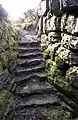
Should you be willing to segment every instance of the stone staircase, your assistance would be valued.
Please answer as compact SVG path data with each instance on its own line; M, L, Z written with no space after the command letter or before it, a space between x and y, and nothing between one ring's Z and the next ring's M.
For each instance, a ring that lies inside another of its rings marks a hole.
M46 119L44 118L42 113L45 112L46 112L46 110L54 106L61 106L62 101L61 101L55 93L57 90L53 87L55 86L50 85L47 81L47 73L45 71L45 62L44 60L42 51L39 43L31 37L24 35L25 36L21 35L21 40L20 38L18 43L19 45L18 51L19 49L19 53L17 61L17 65L15 81L16 86L15 93L15 102L16 106L15 115L15 120L42 120Z

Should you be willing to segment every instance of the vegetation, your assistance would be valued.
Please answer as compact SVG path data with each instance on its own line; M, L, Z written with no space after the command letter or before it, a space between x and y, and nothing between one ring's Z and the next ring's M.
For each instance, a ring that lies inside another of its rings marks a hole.
M73 91L72 90L72 86L71 86L66 78L66 72L64 68L65 67L65 63L63 61L59 56L55 56L54 61L51 57L53 56L51 56L52 50L51 45L50 47L46 47L48 48L44 50L44 57L46 61L46 70L48 73L48 81L52 84L53 84L62 91L69 92Z
M1 69L0 74L2 74L6 72L4 71L7 71L6 74L7 72L8 74L8 70L7 67L8 69L8 66L9 62L17 57L17 50L18 46L17 42L18 40L18 36L19 30L13 25L12 24L9 20L4 20L0 21L0 39L1 37L0 41L1 45L0 46L0 71Z
M22 14L24 15L18 18L20 19L17 21L17 25L23 28L28 31L29 30L32 28L34 29L35 27L35 30L38 22L38 14L36 10L34 9L30 9L26 11Z

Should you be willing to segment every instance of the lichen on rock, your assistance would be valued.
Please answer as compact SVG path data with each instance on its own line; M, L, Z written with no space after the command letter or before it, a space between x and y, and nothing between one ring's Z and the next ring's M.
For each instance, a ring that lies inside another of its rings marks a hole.
M17 53L18 43L17 45L18 37L18 29L15 28L13 24L12 26L12 24L8 18L7 13L2 7L1 5L0 8L0 14L3 15L1 19L0 20L0 61L2 65L3 70L2 73L2 75L5 70L5 69L9 70L7 69L8 67L9 62L17 57ZM5 16L6 14L6 18Z

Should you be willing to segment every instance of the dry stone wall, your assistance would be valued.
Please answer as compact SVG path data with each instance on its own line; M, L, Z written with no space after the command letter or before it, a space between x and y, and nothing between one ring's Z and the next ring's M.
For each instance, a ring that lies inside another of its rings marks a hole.
M76 0L42 0L39 7L38 12L39 17L39 21L37 29L37 35L41 42L42 46L43 47L46 61L46 66L49 76L49 81L57 87L60 91L65 93L69 97L78 104L78 12L77 14L78 6L78 1Z

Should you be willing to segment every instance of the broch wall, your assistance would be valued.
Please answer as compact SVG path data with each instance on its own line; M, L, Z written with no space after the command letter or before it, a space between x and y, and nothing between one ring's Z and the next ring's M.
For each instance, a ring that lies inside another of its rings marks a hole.
M37 35L41 42L42 47L44 50L44 54L46 61L46 68L48 72L48 77L49 81L57 87L60 91L64 93L74 101L78 104L78 12L77 14L78 6L78 1L76 0L42 0L39 6L38 13L39 17L39 21L37 29Z

